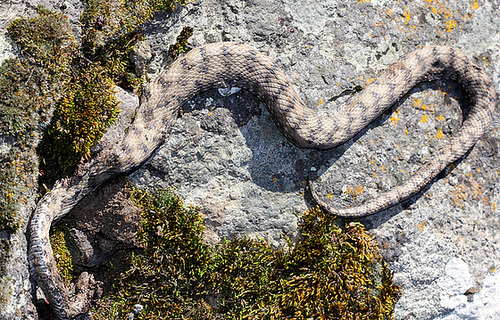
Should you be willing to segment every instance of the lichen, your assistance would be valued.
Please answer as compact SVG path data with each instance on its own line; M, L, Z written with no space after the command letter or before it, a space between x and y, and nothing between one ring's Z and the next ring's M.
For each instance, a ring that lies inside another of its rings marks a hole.
M5 275L5 266L6 262L10 257L10 242L2 237L1 239L0 237L0 252L4 253L0 256L0 274ZM0 291L0 306L4 304L9 296L9 292L8 291L7 293L5 288L1 288Z
M390 319L400 289L392 283L392 275L382 258L375 242L360 223L352 222L341 228L338 221L315 207L302 216L300 227L301 238L297 243L290 242L281 250L273 249L266 241L246 238L225 241L211 247L202 241L204 228L198 209L191 207L185 209L180 198L168 190L160 190L151 194L145 191L135 190L132 198L142 209L142 223L137 237L144 247L130 253L130 263L116 280L113 289L105 293L102 305L95 310L95 319L124 318L136 303L145 306L138 319L348 319Z

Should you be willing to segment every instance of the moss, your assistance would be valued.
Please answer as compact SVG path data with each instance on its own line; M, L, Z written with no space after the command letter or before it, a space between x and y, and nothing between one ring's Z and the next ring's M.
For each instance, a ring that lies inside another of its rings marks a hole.
M113 86L117 85L129 89L136 89L146 80L136 76L129 55L136 42L143 38L137 29L139 25L151 18L155 12L161 9L173 9L176 4L183 4L187 2L181 0L161 1L115 1L85 0L86 7L82 15L82 44L80 50L73 59L72 72L64 91L64 95L58 102L52 119L37 150L40 157L40 170L42 174L39 183L43 191L50 188L54 182L63 177L72 175L82 159L89 159L92 146L96 145L106 130L114 121L119 111L119 104L114 95Z
M167 189L150 194L144 191L135 191L133 197L137 204L143 208L143 220L137 236L145 248L130 253L130 264L115 281L114 289L106 293L103 305L108 306L96 310L95 319L124 318L134 305L140 303L145 307L137 319L390 319L400 289L392 283L392 275L382 259L376 244L360 223L353 222L342 228L337 225L338 221L316 208L306 212L300 225L301 239L295 244L290 243L282 250L275 250L265 241L245 238L227 241L211 247L202 242L203 225L197 209L184 207L180 198Z
M37 149L40 157L40 171L42 175L40 182L49 186L62 177L73 173L82 158L89 159L91 148L99 141L106 130L114 121L118 112L118 101L114 95L114 84L107 74L106 70L98 64L89 64L79 69L77 74L66 87L65 94L58 102L52 120L44 132L44 136Z
M192 36L193 32L193 28L191 27L184 27L180 34L176 39L176 43L170 46L168 51L170 56L175 59L177 58L179 54L183 53L188 51L188 44L187 40Z
M74 277L75 267L71 254L67 246L67 236L69 231L67 226L59 224L51 229L50 234L50 242L53 252L56 263L59 273L63 279L68 287Z
M36 156L32 150L27 150L18 146L13 146L11 150L0 159L0 231L4 230L10 233L15 233L22 222L17 218L18 206L27 203L29 194L28 189L34 187L37 175L36 168Z
M26 201L27 189L34 187L33 183L37 176L37 161L35 155L34 146L40 134L42 124L47 121L52 112L54 103L59 97L67 81L67 77L70 72L69 63L75 50L75 43L67 20L63 15L40 10L40 16L28 19L15 19L8 28L9 34L20 50L21 57L4 61L0 67L0 134L11 140L10 149L1 156L0 163L0 230L5 230L12 233L16 231L22 221L18 221L17 214L18 206Z
M75 52L76 45L67 19L62 15L41 10L39 16L30 19L18 18L11 23L8 28L9 35L20 49L21 58L17 59L11 59L4 62L1 68L0 79L0 91L2 95L0 114L0 129L2 133L12 134L29 132L38 127L40 121L44 122L50 117L51 105L60 95L61 91L64 87L70 72L69 64Z
M85 0L86 8L82 16L83 35L82 40L82 49L85 55L90 61L98 62L107 69L111 78L119 85L125 88L133 89L142 83L143 79L138 78L134 73L134 68L128 57L136 41L141 40L142 36L138 30L139 26L153 17L154 13L161 10L172 11L178 5L185 5L190 0L140 0L110 1Z
M68 72L68 64L76 51L76 43L67 18L60 13L53 12L40 8L38 8L39 16L27 19L23 18L18 18L11 23L8 28L9 35L21 49L21 53L31 64L43 67L50 76L52 80L56 79L64 82Z
M370 235L366 233L362 224L353 222L341 229L332 217L315 208L303 214L300 226L301 238L295 245L290 244L284 250L272 252L266 243L246 239L227 242L217 254L213 273L215 277L211 282L218 285L219 292L225 297L219 308L228 313L231 318L282 319L380 319L391 318L399 289L392 284L392 276L381 258L378 248ZM376 270L378 265L381 269L381 275L377 277Z

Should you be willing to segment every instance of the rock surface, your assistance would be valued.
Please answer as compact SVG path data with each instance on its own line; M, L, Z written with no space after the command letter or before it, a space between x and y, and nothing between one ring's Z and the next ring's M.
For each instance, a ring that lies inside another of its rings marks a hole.
M0 228L0 241L2 245L0 252L2 267L6 269L0 276L0 319L38 319L33 302L33 288L29 278L27 258L27 247L26 230L28 222L35 205L37 190L32 188L23 192L25 201L17 209L17 216L19 228L15 233L10 233ZM17 53L17 48L8 37L6 28L16 17L29 17L35 14L37 6L41 5L54 10L61 10L68 15L72 23L74 32L78 36L80 32L78 22L83 5L79 0L65 1L63 6L60 0L23 0L21 1L0 1L0 63L6 59L14 57ZM0 135L0 159L10 152L11 148L16 146L14 137L6 135ZM23 151L26 162L38 163L33 149ZM37 174L26 177L29 184L36 185Z
M458 129L463 117L461 108L466 108L466 101L454 83L440 81L416 87L409 96L351 141L333 150L321 152L294 148L279 132L261 103L244 91L224 98L216 90L198 96L186 105L169 138L151 160L129 177L138 187L175 187L186 203L200 206L208 229L208 241L244 235L264 237L279 245L283 234L294 236L298 220L294 212L301 213L312 205L306 186L308 176L313 179L323 193L341 206L366 201L409 177L446 142L447 136ZM145 26L147 40L156 56L148 72L154 72L164 61L163 53L184 26L194 26L194 34L190 41L194 46L217 41L233 41L247 43L266 53L282 66L305 102L318 108L328 107L331 101L343 102L358 87L364 87L383 69L412 50L428 44L452 45L462 50L493 77L498 92L500 85L500 20L497 1L423 1L405 5L397 0L346 1L195 1L172 15L159 14L153 22ZM422 192L404 203L362 220L376 237L403 293L395 312L395 319L497 319L498 304L490 304L492 294L498 301L500 256L499 175L499 112L497 108L490 130L468 154ZM440 279L447 276L447 267L459 258L469 271L468 285L453 293L454 303L442 298L448 292L440 286Z
M146 164L128 177L138 187L152 188L174 186L186 203L200 206L207 226L207 242L245 235L268 238L276 247L282 243L283 234L293 238L297 230L297 215L313 205L307 190L307 179L311 178L329 200L344 206L369 200L380 190L386 190L410 176L445 143L447 135L457 130L462 118L461 108L466 106L463 96L453 84L441 81L416 87L410 95L352 140L336 149L322 152L295 148L279 132L262 104L244 90L224 98L216 90L200 94L184 107L184 114L176 123L168 140ZM344 101L360 87L365 87L377 73L415 48L429 44L452 45L462 50L493 77L498 92L500 92L500 26L499 5L496 0L474 1L433 0L404 4L396 0L333 1L329 0L297 1L196 0L172 14L158 13L153 21L143 27L147 42L151 47L154 58L147 71L152 75L165 64L165 53L185 25L194 27L194 34L190 41L193 46L219 41L232 41L250 44L273 58L285 71L306 103L321 108ZM499 176L500 112L497 108L490 130L464 158L418 195L402 204L361 220L375 236L403 294L396 307L395 319L498 319L500 295L500 180ZM13 295L0 313L0 319L34 319L25 259L26 241L21 231L17 236L19 245L13 265L20 272L10 274ZM8 56L13 50L5 39L5 28L15 16L32 14L34 7L41 2L68 13L78 36L78 19L82 4L76 1L27 1L1 3L0 54ZM86 231L86 237L75 230L75 236L88 250L81 255L91 265L93 250L86 245L104 228L91 224L79 228ZM112 207L120 203L120 192L112 185L99 191ZM93 205L102 206L104 201L97 193L89 197L103 202L82 203L72 214L88 214ZM120 92L126 110L132 111L137 101ZM116 244L97 241L103 250ZM26 224L31 207L27 205L23 219ZM110 208L99 208L98 215L111 212ZM116 128L110 135L119 134ZM90 220L98 224L104 220Z

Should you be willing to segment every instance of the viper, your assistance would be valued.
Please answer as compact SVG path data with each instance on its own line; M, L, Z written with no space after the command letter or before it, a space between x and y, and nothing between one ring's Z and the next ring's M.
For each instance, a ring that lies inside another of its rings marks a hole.
M51 191L43 196L37 205L29 226L29 261L31 274L41 288L59 319L69 319L87 310L93 286L93 277L83 272L73 293L67 289L58 273L49 240L49 230L52 224L66 214L84 197L105 181L118 174L129 172L144 162L167 137L169 130L181 106L197 94L208 89L232 86L245 89L252 93L266 105L276 125L286 138L299 148L329 149L344 143L397 102L415 86L421 82L444 78L457 81L469 98L470 110L460 129L450 139L448 144L438 152L408 180L360 206L351 208L336 208L319 198L311 183L311 193L319 205L332 214L347 217L359 217L375 213L398 203L416 194L450 164L464 155L486 131L490 123L496 104L496 94L491 80L485 72L474 66L465 54L454 48L445 46L428 46L410 53L386 69L377 79L343 105L333 106L319 110L309 108L302 103L293 86L276 63L255 49L246 45L231 43L215 43L195 48L177 60L167 69L160 72L157 77L145 86L139 107L132 123L125 134L119 135L90 160L82 164L74 176L57 182Z

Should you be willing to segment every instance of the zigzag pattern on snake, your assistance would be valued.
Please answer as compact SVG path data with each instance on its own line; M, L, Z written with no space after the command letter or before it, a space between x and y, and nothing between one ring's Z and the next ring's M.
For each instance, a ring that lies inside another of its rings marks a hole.
M29 229L30 244L29 251L30 272L42 289L59 319L69 319L86 310L91 291L93 278L84 272L75 291L71 295L58 274L49 241L49 231L51 224L66 214L86 195L112 176L122 172L128 172L142 163L165 139L180 107L197 94L211 88L234 86L243 88L251 92L264 102L280 131L296 146L302 148L329 149L345 142L398 101L412 88L420 82L441 78L447 78L457 81L469 96L470 111L457 134L451 137L449 144L407 181L359 207L353 208L333 208L318 197L312 188L311 193L319 205L332 214L349 217L358 217L374 213L391 206L417 193L450 163L464 155L478 140L488 127L496 104L496 96L491 79L473 64L463 53L451 47L431 46L414 51L385 70L377 79L343 106L332 107L317 111L304 106L288 79L278 66L266 56L249 46L230 43L214 43L194 49L171 65L169 69L161 72L156 79L147 85L134 121L126 134L118 141L82 166L74 177L58 182L54 188L40 200L35 210Z

